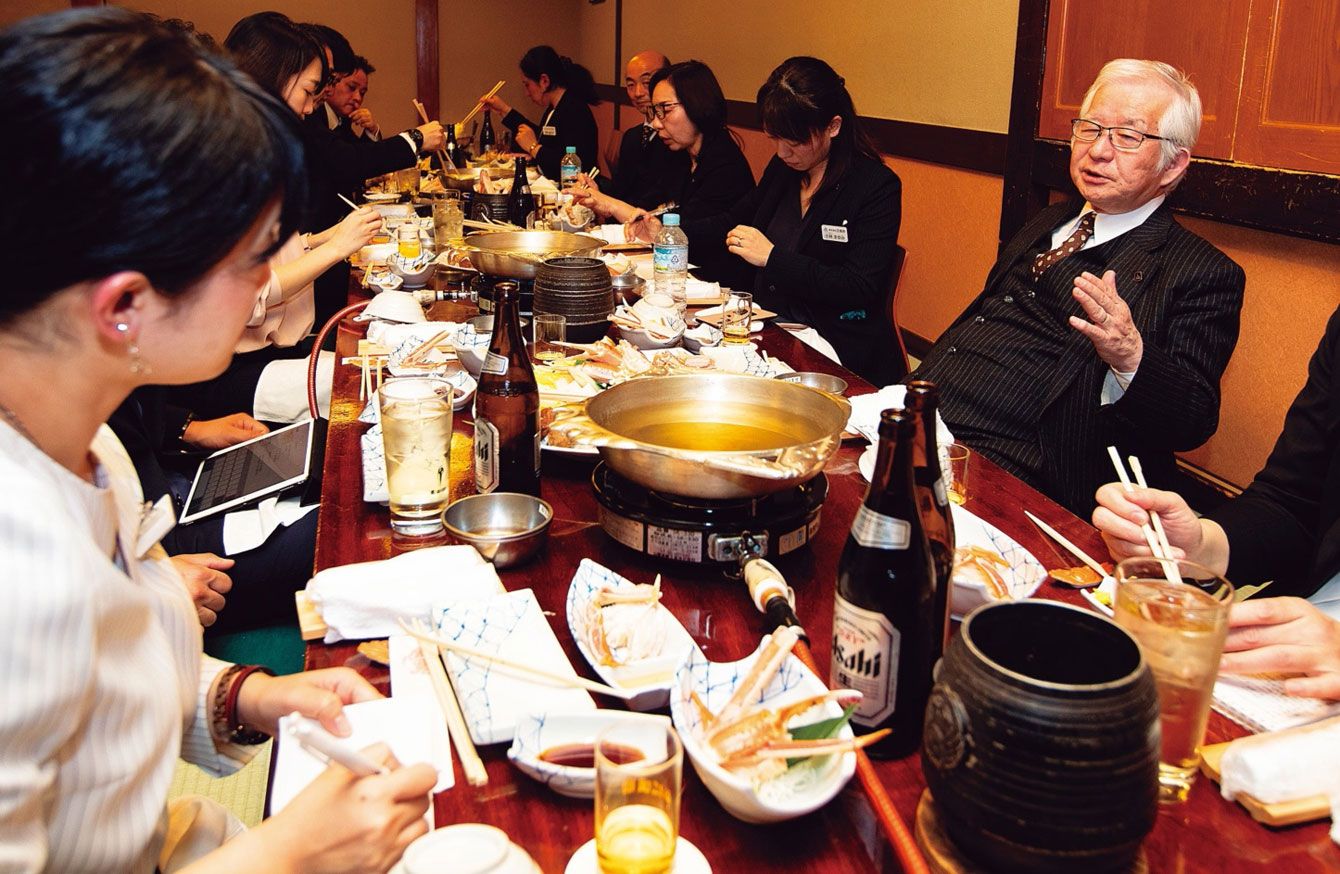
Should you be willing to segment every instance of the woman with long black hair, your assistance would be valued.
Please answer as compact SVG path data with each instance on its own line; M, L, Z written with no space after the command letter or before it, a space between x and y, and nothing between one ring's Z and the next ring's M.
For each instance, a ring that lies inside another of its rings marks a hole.
M347 668L276 677L261 670L202 657L200 625L184 585L159 544L161 517L146 513L139 483L123 447L103 422L135 389L152 383L185 383L212 377L226 366L269 272L269 255L294 231L305 200L305 172L293 114L226 61L139 14L111 6L30 18L0 33L0 113L26 123L0 142L0 161L14 172L8 209L0 212L0 258L9 265L0 307L0 540L0 868L27 871L384 871L419 833L436 773L427 764L400 768L385 746L367 751L389 771L365 778L333 765L279 813L249 832L216 803L166 803L178 756L220 773L248 760L281 716L297 709L339 735L350 733L342 705L379 697L373 687Z
M530 48L519 61L523 88L529 100L543 111L538 126L496 95L484 100L485 106L499 113L503 124L513 132L515 144L522 151L526 152L548 178L556 182L560 179L560 163L567 147L574 146L585 170L594 167L598 159L598 129L590 107L599 103L592 76L588 70L546 44Z
M764 131L774 143L777 151L753 194L703 229L710 245L724 246L733 257L729 285L754 291L756 302L791 320L811 325L831 344L845 366L880 386L903 377L901 359L893 352L890 314L885 310L901 216L901 181L884 163L860 123L843 79L823 60L804 56L790 58L777 67L756 94Z

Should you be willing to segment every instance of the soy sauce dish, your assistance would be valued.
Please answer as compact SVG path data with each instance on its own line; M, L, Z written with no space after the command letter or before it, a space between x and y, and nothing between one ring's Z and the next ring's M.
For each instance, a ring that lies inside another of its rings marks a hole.
M663 716L617 711L596 711L585 713L563 714L533 714L518 721L512 745L508 751L508 758L524 773L565 797L593 798L595 777L594 744L601 732L615 724L646 727L646 745L649 750L658 740L664 750L664 726L670 722ZM634 735L634 744L620 748L621 758L630 762L647 754L636 746L640 735Z

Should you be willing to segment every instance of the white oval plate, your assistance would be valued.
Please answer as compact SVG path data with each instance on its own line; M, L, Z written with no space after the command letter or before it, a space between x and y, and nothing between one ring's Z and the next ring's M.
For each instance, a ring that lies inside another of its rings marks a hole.
M529 715L518 720L512 743L507 752L508 758L521 771L561 795L577 798L593 798L595 769L558 765L541 759L540 754L554 747L571 744L593 744L600 733L612 725L623 724L640 727L645 725L649 744L653 735L664 743L664 726L669 722L665 716L610 710L599 710L594 712L573 714L555 713Z

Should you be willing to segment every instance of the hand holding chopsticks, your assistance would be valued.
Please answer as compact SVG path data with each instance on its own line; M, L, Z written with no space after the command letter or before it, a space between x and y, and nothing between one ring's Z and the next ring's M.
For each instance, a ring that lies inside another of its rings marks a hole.
M1176 565L1176 561L1157 512L1150 509L1149 515L1152 525L1148 524L1140 526L1153 556L1160 561L1170 582L1182 582L1181 576ZM1109 446L1108 451L1116 471L1124 489L1128 494L1134 490L1134 485L1123 464L1115 446ZM1131 466L1141 488L1148 488L1138 458L1130 455Z
M475 106L460 122L462 126L473 118L484 106L486 101L495 96L505 83L505 80L499 80L492 89L479 100Z

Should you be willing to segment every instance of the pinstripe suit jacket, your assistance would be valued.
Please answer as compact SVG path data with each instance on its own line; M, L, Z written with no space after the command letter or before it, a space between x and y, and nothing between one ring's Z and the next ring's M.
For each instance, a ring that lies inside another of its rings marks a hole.
M1138 454L1151 484L1169 484L1174 471L1173 452L1190 450L1207 440L1217 428L1220 402L1219 380L1236 344L1245 279L1242 269L1211 244L1177 224L1166 202L1139 226L1119 239L1105 268L1115 271L1117 291L1130 308L1143 342L1143 354L1135 379L1117 403L1102 405L1100 399L1104 379L1109 370L1087 338L1075 331L1066 343L1050 379L1038 386L1042 401L1037 433L1043 455L1041 490L1084 517L1092 510L1095 488L1114 477L1105 446L1115 445L1125 454ZM955 326L974 317L1018 260L1067 219L1079 213L1082 204L1074 201L1043 208L1007 245L989 275L984 290L955 322ZM1062 260L1052 271L1068 271L1067 286L1080 267ZM989 411L983 411L975 426L989 428Z

